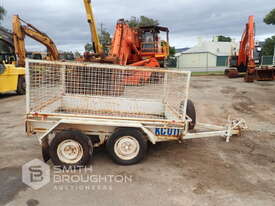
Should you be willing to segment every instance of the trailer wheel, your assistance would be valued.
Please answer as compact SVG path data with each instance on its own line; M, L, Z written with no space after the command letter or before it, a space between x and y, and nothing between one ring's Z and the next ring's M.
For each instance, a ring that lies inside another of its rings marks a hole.
M61 132L56 134L50 144L50 155L51 159L54 164L65 168L70 166L74 167L85 166L89 161L92 155L93 149L92 143L90 139L85 135L82 133L78 131L63 131Z
M18 81L16 93L19 95L24 95L26 92L26 88L25 77L21 75L18 77Z
M189 129L191 130L195 128L196 122L196 112L194 104L189 98L187 101L186 115L187 114L192 120L189 124ZM183 113L184 101L182 101L180 105L180 113Z
M147 140L140 130L132 128L122 128L113 133L109 139L107 140L106 147L109 154L113 161L119 164L124 165L130 165L135 164L139 162L145 157L147 150L147 144L148 144Z

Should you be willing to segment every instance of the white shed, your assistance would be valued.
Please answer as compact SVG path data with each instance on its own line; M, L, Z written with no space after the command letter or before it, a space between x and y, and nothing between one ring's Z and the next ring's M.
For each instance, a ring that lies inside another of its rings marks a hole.
M234 42L225 42L207 41L203 41L188 50L181 53L181 54L177 55L177 67L180 69L187 69L193 71L215 71L224 70L228 65L228 57L234 55L237 51L238 45Z
M189 52L183 53L177 57L178 67L181 68L186 68L190 67L194 68L209 67L215 67L216 65L216 54L212 53L208 51L198 51L196 52Z

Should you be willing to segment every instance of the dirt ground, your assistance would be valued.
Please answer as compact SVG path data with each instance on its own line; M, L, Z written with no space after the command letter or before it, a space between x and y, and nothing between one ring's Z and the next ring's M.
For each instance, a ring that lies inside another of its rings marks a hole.
M232 137L230 143L225 142L223 138L217 137L184 141L181 145L177 142L161 143L150 146L146 159L139 164L125 167L114 164L109 158L103 148L96 150L91 166L95 175L118 175L131 176L133 181L125 183L107 183L106 187L100 183L91 189L82 189L77 186L57 189L52 181L47 185L38 190L33 190L21 182L21 165L35 158L41 159L40 147L36 137L27 137L24 132L25 97L12 94L4 94L0 96L0 184L0 205L26 205L30 206L59 205L145 205L173 205L178 206L183 205L204 206L202 205L233 206L247 205L252 206L271 206L275 204L275 82L266 82L244 83L242 79L228 79L222 76L210 76L208 77L192 77L190 95L195 104L199 121L204 123L225 124L228 115L245 118L250 129L240 137ZM90 187L95 183L89 183Z

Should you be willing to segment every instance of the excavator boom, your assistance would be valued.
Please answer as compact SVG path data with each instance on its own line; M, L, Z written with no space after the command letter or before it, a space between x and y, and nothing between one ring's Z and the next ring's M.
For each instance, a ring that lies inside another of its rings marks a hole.
M14 15L13 18L12 22L13 28L13 38L15 50L15 52L18 57L18 65L23 66L25 65L26 52L25 47L25 37L26 35L44 45L47 49L49 53L49 60L55 61L54 60L59 60L59 54L55 44L54 43L46 34L40 31L32 25L27 23L21 19L20 19L18 15ZM21 22L25 23L25 25L22 25Z
M248 65L248 64L255 65L254 60L253 52L255 47L255 29L254 16L249 16L249 19L242 36L242 38L240 42L240 46L238 58L238 67L245 67L245 71L247 69Z
M93 12L92 6L91 4L91 0L83 0L84 2L85 9L87 17L87 19L90 29L91 34L91 38L93 45L94 52L100 56L103 56L104 52L103 53L103 48L100 42L100 40L97 31L95 18Z
M242 72L246 72L244 80L248 82L252 81L256 66L254 57L255 41L255 27L254 16L249 16L248 21L245 26L245 29L242 35L240 43L239 52L238 56L236 56L237 60L237 64L233 66L237 68L234 68L227 69L226 68L225 73L229 78L241 77L240 73Z

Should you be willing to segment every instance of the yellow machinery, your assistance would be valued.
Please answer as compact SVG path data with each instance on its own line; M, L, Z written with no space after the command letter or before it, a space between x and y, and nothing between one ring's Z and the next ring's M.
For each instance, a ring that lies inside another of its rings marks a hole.
M88 24L89 24L91 35L93 46L95 54L93 55L103 56L104 54L103 48L100 42L100 40L97 31L96 24L94 16L93 11L91 4L91 0L83 0L86 12Z
M26 53L25 46L25 42L24 40L26 35L44 45L47 49L49 53L48 60L53 60L51 61L58 60L59 58L59 54L55 44L54 43L51 39L51 38L47 36L48 35L40 31L35 27L19 18L16 14L13 18L12 22L13 26L13 38L15 50L15 52L18 58L18 62L17 60L19 66L24 66L25 64ZM25 25L22 25L21 22L25 23Z
M0 93L15 91L19 94L25 94L25 60L26 56L25 41L25 37L26 35L44 45L45 45L48 51L49 55L47 58L49 60L59 60L59 54L57 49L53 41L44 33L40 31L32 25L27 23L15 15L12 20L13 34L2 27L0 29ZM25 25L20 24L23 22Z
M24 94L25 92L25 77L24 79L25 72L25 68L23 67L17 67L16 64L16 56L14 50L13 36L11 32L7 31L5 28L1 27L0 30L0 84L0 93L10 92L11 91L15 91L19 94Z
M23 67L15 67L15 65L13 64L1 64L0 67L0 93L3 93L12 91L16 91L19 95L25 94L25 77L24 79L25 72L25 68Z

